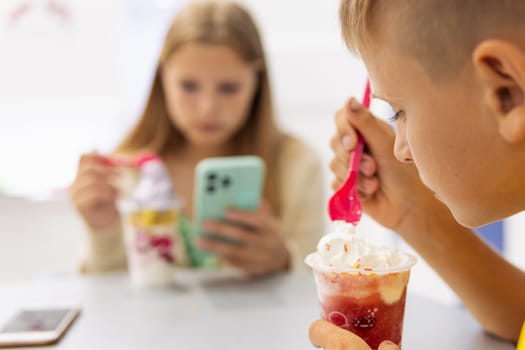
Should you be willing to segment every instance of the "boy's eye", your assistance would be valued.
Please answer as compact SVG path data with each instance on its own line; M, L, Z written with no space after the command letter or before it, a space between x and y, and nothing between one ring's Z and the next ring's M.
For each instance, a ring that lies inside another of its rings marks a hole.
M394 115L388 118L388 121L392 123L396 122L400 118L404 115L404 111L402 110L400 110L396 112L395 111Z
M223 83L218 86L218 90L220 93L227 94L235 94L240 88L239 84L235 83Z
M181 85L182 89L187 92L194 92L198 90L198 84L192 81L182 81L180 85Z

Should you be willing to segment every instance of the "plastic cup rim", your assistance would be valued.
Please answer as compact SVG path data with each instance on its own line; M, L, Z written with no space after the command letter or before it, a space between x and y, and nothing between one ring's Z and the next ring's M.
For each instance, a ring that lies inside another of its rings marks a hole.
M362 274L384 274L397 273L407 271L411 269L417 262L417 258L413 255L397 249L393 249L393 252L400 253L408 258L401 264L397 266L390 267L374 268L354 268L331 266L320 264L315 261L316 257L320 257L318 252L312 252L306 257L304 262L309 266L315 271L326 273L335 272L335 273Z

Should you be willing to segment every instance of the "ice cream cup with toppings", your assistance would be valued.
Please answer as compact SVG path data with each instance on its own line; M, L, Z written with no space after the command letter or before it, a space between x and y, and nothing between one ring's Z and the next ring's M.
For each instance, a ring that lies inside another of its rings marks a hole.
M180 237L179 230L181 204L174 191L169 174L163 163L157 158L152 157L141 163L138 172L138 179L132 188L128 190L128 195L120 201L119 205L123 221L124 232L128 262L128 267L132 284L138 287L163 287L171 285L173 281L174 266L181 257L176 248L182 246L178 241Z
M305 261L313 270L321 309L321 316L338 326L354 333L363 338L372 349L377 349L380 343L385 340L391 341L401 346L401 342L407 286L410 274L410 270L416 262L416 258L409 254L393 248L372 246L354 235L339 231L325 236L321 239L315 252L308 255Z

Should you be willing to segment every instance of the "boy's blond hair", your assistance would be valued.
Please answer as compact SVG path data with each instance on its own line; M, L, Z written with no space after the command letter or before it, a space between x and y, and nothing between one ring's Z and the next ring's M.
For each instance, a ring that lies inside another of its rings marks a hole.
M388 26L389 35L400 49L414 56L432 76L442 76L452 74L462 67L467 61L478 43L489 38L495 38L513 41L525 48L525 0L341 0L340 17L343 37L349 49L359 55L364 52L374 36L382 30L381 25L387 22L395 23L395 27Z

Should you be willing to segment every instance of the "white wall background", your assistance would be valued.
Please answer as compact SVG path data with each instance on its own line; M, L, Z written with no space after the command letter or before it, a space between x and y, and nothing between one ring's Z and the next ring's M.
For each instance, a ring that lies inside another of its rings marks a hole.
M0 156L3 164L0 173L0 185L12 193L39 194L62 188L71 181L79 151L87 150L95 144L103 145L114 139L120 102L118 61L121 14L121 2L97 0L90 1L3 0L0 4ZM51 10L54 3L63 5L68 17L61 17ZM16 19L12 17L14 13L25 7L26 11Z
M62 194L73 178L79 153L96 149L107 153L112 149L137 116L142 106L166 26L184 0L67 0L55 1L68 9L67 21L49 11L49 0L1 0L0 5L0 167L0 188L7 194L35 198L47 198L46 202L32 202L20 199L0 198L0 285L46 273L72 268L83 249L82 225ZM338 0L242 0L255 15L266 43L280 123L286 129L302 138L317 150L325 166L325 178L327 193L329 188L328 162L331 157L328 142L334 128L332 121L334 113L348 97L361 95L366 75L361 64L347 53L340 38L337 16ZM455 295L424 262L420 261L414 269L411 285L412 291L449 303L457 302ZM509 222L507 237L507 255L524 268L525 220L522 215ZM360 227L375 241L407 248L398 238L366 219ZM13 10L29 2L31 10L15 21L11 20Z

